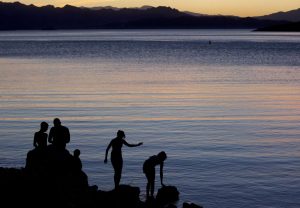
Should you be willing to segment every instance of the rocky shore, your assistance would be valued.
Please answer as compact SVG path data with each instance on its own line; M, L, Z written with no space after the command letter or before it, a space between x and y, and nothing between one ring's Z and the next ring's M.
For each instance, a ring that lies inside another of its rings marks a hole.
M109 191L98 190L97 186L88 184L88 177L81 169L81 164L76 157L70 154L68 150L58 150L51 145L44 149L36 148L28 152L24 168L0 168L0 185L1 205L8 207L28 207L32 208L39 207L47 208L54 207L77 208L129 208L176 208L174 204L179 198L179 193L176 187L172 186L167 186L159 189L155 199L149 199L145 201L141 201L139 197L140 193L140 188L127 185L122 185L117 189ZM191 203L183 203L182 208L200 208L201 206Z

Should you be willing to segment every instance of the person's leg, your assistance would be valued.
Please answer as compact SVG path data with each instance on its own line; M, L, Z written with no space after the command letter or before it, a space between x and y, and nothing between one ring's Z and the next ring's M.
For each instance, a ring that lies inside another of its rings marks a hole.
M147 200L149 197L150 183L149 179L146 173L147 180L146 191L146 196Z
M123 162L122 157L121 159L115 160L113 163L114 170L115 174L114 172L114 177L115 189L118 188L120 183L122 171Z
M154 195L155 178L155 169L153 168L154 169L150 169L148 175L148 179L149 189L148 193L150 190L150 196L153 197Z
M155 180L152 180L150 183L150 189L151 197L154 197L154 192L155 184Z
M121 177L121 170L119 169L115 171L114 180L115 184L115 188L118 188L120 183Z

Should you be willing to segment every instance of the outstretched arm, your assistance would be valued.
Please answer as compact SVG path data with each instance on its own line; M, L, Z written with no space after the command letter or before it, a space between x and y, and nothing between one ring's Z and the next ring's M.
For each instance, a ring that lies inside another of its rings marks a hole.
M165 186L163 183L163 169L164 163L163 161L160 165L160 175L161 185L164 186Z
M112 141L111 141L108 146L106 150L104 163L107 163L107 158L108 152L112 145Z
M144 143L141 142L137 144L130 144L126 142L128 141L124 140L123 141L123 142L126 146L131 147L136 147L141 145Z

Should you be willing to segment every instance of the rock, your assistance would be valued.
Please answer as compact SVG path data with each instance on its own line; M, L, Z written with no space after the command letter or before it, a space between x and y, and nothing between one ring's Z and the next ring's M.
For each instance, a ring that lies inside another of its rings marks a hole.
M132 208L139 207L140 201L139 195L141 190L137 187L133 187L128 185L120 185L118 189L110 191L98 191L97 200L97 207L118 208Z
M190 203L190 204L186 202L184 202L182 208L204 208L202 206L194 204L195 203Z
M179 192L175 186L164 186L158 190L156 198L157 201L162 204L167 204L175 202L179 200Z
M166 208L177 208L177 206L173 204L170 204L165 207Z

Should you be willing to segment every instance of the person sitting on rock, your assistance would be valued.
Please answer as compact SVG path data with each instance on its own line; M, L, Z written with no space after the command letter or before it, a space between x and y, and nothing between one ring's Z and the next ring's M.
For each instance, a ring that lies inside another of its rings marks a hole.
M71 168L73 178L74 180L74 184L72 185L76 186L81 189L85 189L88 188L88 176L82 170L82 163L80 157L81 152L80 151L79 149L75 149L73 153L72 161L71 166L72 164L72 170Z
M156 165L160 165L160 177L161 185L164 186L165 186L163 183L163 170L164 162L167 158L167 156L165 152L163 151L158 154L150 157L144 162L143 167L143 171L147 179L146 193L147 199L151 196L152 199L154 195L155 179L155 167Z
M68 128L64 126L61 125L61 123L60 119L56 118L55 118L53 122L54 123L54 127L51 128L50 131L48 139L48 142L52 144L58 149L63 150L66 148L66 144L70 142L70 133Z
M49 127L48 123L44 122L41 122L40 126L40 130L34 134L33 146L37 148L43 148L47 147L47 140L48 134L46 132L48 129L48 125Z
M74 159L74 164L73 162L74 167L73 167L75 171L79 171L78 172L82 170L82 164L81 160L79 156L80 156L80 151L79 149L75 149L73 153Z

